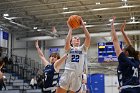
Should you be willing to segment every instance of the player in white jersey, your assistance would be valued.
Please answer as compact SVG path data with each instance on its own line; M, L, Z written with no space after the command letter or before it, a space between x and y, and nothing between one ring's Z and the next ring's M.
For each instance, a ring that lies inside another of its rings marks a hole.
M66 93L68 89L71 92L69 93L74 93L78 91L79 90L80 90L82 78L83 69L84 63L85 58L84 57L87 52L88 49L90 45L91 38L89 33L81 17L81 25L83 29L85 36L85 40L83 45L81 47L80 44L80 38L77 36L73 36L72 38L72 31L73 29L69 26L68 22L67 24L69 28L69 30L66 40L65 47L64 47L66 52L68 53L68 59L66 61L65 70L63 74L60 79L59 83L59 87L57 88L56 93Z

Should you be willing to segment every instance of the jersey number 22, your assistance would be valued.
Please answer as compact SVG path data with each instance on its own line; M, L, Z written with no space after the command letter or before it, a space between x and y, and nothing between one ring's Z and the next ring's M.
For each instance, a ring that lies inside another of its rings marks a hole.
M72 55L71 58L72 56L71 61L72 62L79 62L79 55Z

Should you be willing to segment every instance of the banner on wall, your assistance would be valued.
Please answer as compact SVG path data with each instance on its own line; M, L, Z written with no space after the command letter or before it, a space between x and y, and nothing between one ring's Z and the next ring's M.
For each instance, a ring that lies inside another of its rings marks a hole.
M7 32L0 30L0 47L2 47L7 48L8 46L8 40L9 36L8 32Z
M49 56L50 54L56 52L54 53L59 53L59 51L60 53L59 48L49 48Z

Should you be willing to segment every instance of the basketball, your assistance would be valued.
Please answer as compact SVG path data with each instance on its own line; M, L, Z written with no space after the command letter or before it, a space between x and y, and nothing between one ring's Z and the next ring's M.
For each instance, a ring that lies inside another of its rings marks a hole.
M72 29L76 29L80 27L81 25L81 20L80 22L81 16L75 15L73 15L68 18L68 23L71 27Z

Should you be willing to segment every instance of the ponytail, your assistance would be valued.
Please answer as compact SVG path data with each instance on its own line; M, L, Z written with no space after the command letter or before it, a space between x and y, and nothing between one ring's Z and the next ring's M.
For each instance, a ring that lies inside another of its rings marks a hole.
M133 57L137 60L139 60L139 54L140 52L139 51L135 51L135 57Z

